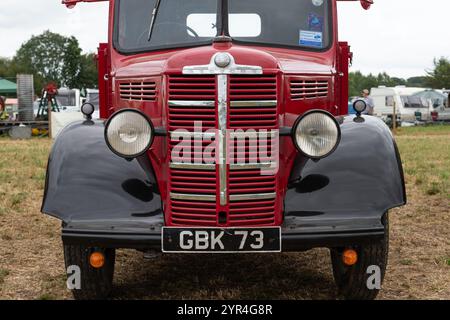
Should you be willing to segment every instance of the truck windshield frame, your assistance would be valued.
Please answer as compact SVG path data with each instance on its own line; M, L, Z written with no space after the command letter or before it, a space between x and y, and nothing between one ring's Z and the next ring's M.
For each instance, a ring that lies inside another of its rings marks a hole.
M210 10L213 4L216 9L212 12L193 12L189 14L212 14L216 15L216 21L211 26L217 30L215 36L206 37L204 36L195 37L188 26L185 27L188 34L192 36L191 41L179 42L175 41L168 43L158 43L158 38L154 41L153 38L162 37L168 33L164 32L158 32L158 19L165 14L158 11L155 19L152 33L152 37L149 42L148 33L153 11L156 1L148 1L149 11L141 9L139 15L143 15L144 19L129 19L132 21L143 21L139 24L135 23L132 27L142 27L142 37L138 35L136 41L140 41L140 45L128 45L123 41L128 41L130 35L134 36L140 32L134 32L126 33L127 26L123 26L126 22L121 21L121 4L130 0L116 0L114 10L113 33L113 46L115 50L124 55L130 55L149 52L182 48L187 48L211 45L217 37L222 35L230 37L233 43L252 46L259 46L292 49L302 51L322 52L327 51L333 46L334 40L333 27L334 23L333 16L333 0L322 0L323 12L323 16L316 17L315 13L305 13L309 30L298 29L299 37L299 44L276 42L279 37L273 38L273 41L259 41L262 39L252 36L246 37L230 35L230 30L233 31L233 26L230 27L229 18L233 15L243 14L248 16L249 14L258 15L258 12L233 12L234 5L239 4L239 0L205 0L205 4L209 1ZM317 45L320 43L308 42L308 37L315 34L321 34L321 45ZM318 2L311 0L282 0L292 3L302 3L299 5L304 5ZM182 23L173 22L163 20L162 24L182 26ZM162 9L168 11L164 6L169 0L161 0L158 10ZM298 31L294 27L291 33ZM142 45L143 41L148 42L148 44ZM193 41L198 37L198 41ZM152 45L151 42L157 42ZM278 2L278 10L280 5Z

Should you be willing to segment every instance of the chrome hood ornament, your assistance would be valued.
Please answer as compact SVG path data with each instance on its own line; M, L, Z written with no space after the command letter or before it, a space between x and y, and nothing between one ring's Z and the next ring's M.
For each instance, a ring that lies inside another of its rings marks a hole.
M231 74L254 75L259 75L263 74L263 70L261 66L240 65L236 64L234 57L230 54L226 52L218 52L212 56L210 63L207 65L203 65L185 66L183 69L183 74L189 75L198 74L216 74L214 75L226 74L224 75Z

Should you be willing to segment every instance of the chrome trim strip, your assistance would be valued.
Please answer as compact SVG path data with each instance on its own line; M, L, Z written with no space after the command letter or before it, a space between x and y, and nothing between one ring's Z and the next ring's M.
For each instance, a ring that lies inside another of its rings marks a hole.
M216 165L214 164L205 164L185 163L181 163L171 162L170 164L170 168L173 169L180 169L197 170L214 171L216 167Z
M233 107L273 107L277 106L277 100L268 100L264 101L264 100L259 101L255 100L256 101L234 101L230 102L230 106Z
M194 101L184 100L169 100L168 102L169 106L174 107L196 107L211 108L215 107L215 101L198 101L192 100Z
M216 132L197 132L173 131L169 133L172 140L177 140L180 138L184 138L203 139L211 139L216 137Z
M228 77L222 74L217 76L218 112L218 125L219 157L218 161L219 167L219 185L220 201L220 205L223 206L227 205L228 200L227 179L227 121L227 113L228 99L227 95L228 89Z
M276 197L276 193L262 193L258 194L246 194L234 195L230 195L230 201L234 202L237 201L256 200L262 200L275 199Z
M183 74L189 75L208 74L222 75L229 74L254 75L263 75L263 70L261 66L240 65L236 64L234 57L230 54L226 52L218 52L211 57L210 63L206 65L202 65L186 66L183 69ZM220 67L215 64L215 58L219 55L228 55L230 62L226 67Z
M216 200L216 196L214 195L191 194L186 194L172 193L171 191L170 196L171 199L180 200L185 200L200 201L215 202Z
M273 139L279 136L279 132L278 128L273 130L259 131L253 130L255 131L241 132L237 131L231 132L229 133L230 139L240 139L247 138L256 139L265 138L269 138Z
M242 170L261 169L269 169L273 168L273 164L275 163L270 162L268 163L255 163L235 164L230 164L230 170Z

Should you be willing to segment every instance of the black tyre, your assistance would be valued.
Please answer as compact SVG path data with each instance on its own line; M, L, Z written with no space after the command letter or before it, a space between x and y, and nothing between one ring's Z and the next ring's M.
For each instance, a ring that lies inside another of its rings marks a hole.
M338 290L339 295L348 300L372 300L376 298L379 292L379 289L368 289L367 282L371 275L368 271L369 266L379 266L381 275L381 284L384 278L388 260L389 238L389 230L388 213L383 216L383 223L385 227L385 235L382 241L375 243L352 247L358 254L358 262L352 266L346 266L342 260L342 253L345 248L334 248L330 250L334 277Z
M101 249L105 257L105 262L103 267L98 269L92 267L89 262L90 254L95 250L99 250L97 247L96 249L78 245L64 245L64 252L66 269L70 266L78 266L80 269L81 275L81 289L76 289L72 290L73 295L76 300L93 300L106 299L111 292L113 279L115 260L115 249Z

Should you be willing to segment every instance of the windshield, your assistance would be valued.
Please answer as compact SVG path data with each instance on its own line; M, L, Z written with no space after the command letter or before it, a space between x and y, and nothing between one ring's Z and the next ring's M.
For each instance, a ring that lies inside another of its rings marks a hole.
M222 20L228 20L228 24L222 24L228 27L225 33L230 35L234 41L266 45L296 47L317 50L328 48L331 41L331 11L330 0L283 0L279 1L267 0L228 0L228 13L223 13L224 17L218 17L218 10L221 6L222 0L119 0L116 1L114 42L117 49L122 52L130 53L154 50L165 48L201 45L210 43L219 33L218 26Z

